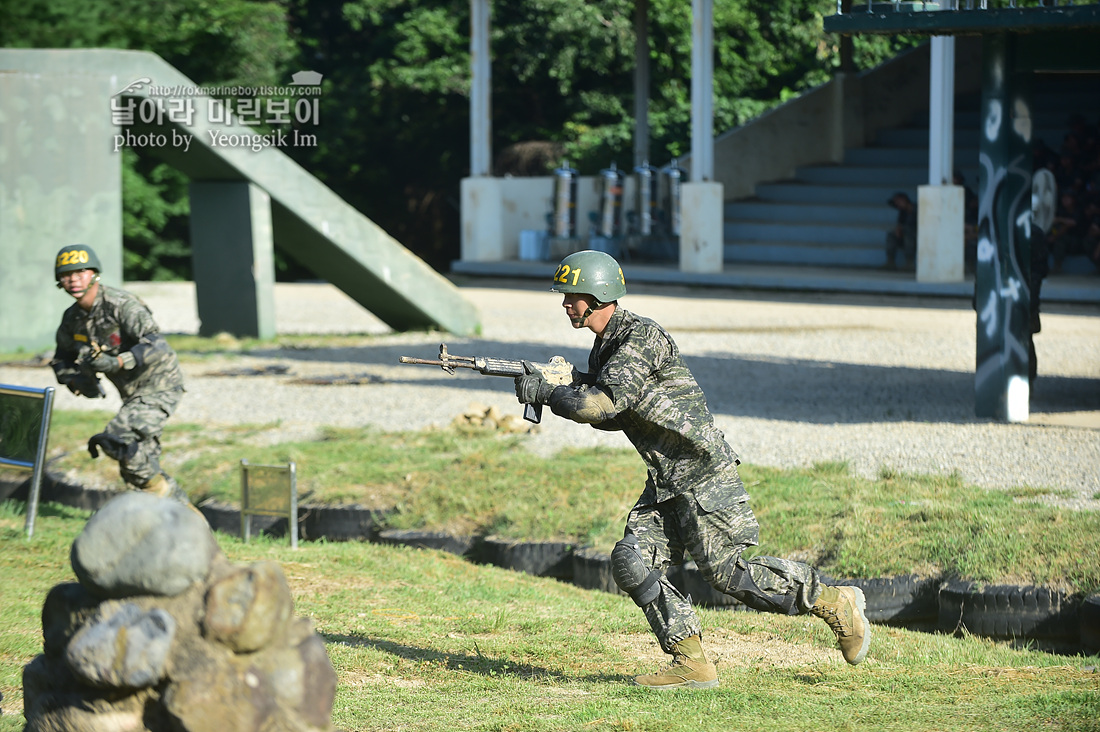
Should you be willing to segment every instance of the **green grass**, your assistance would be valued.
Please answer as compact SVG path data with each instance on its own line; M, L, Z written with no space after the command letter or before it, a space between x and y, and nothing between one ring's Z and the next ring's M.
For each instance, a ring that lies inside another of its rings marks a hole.
M267 445L263 439L272 426L260 425L213 429L171 422L164 436L164 464L196 501L211 498L230 503L239 502L239 461L243 457L254 463L297 462L300 492L312 491L311 501L393 509L385 520L391 528L419 528L465 534L494 534L514 539L561 540L610 551L646 478L640 459L630 450L569 450L545 460L522 448L523 437L485 429L455 428L389 434L371 429L327 429L317 440ZM801 559L837 577L876 577L910 573L961 578L990 583L1038 584L1085 593L1100 591L1100 562L1096 562L1096 537L1100 535L1100 512L1058 509L1035 500L1052 491L1036 488L990 491L967 485L957 476L913 476L885 470L874 481L851 476L845 464L825 463L806 470L782 470L745 465L740 468L761 526L761 544L756 553ZM67 452L50 467L98 485L121 487L115 463L106 459L92 461L83 447L89 435L100 430L111 414L54 412L50 442L52 454Z
M955 637L877 626L867 661L855 668L842 662L825 625L814 618L700 610L709 649L721 649L724 642L740 641L740 653L726 655L719 663L722 686L712 691L655 693L628 685L630 675L655 669L663 660L638 609L626 598L467 562L443 553L361 543L306 542L293 552L284 541L258 539L247 545L220 534L217 541L233 562L275 560L285 569L294 594L297 613L314 619L339 677L333 723L346 730L507 730L511 731L652 730L779 732L786 730L1100 730L1100 681L1096 658L1071 657L1011 648L973 637ZM48 588L73 579L67 552L88 514L50 504L42 505L33 541L22 537L22 504L0 504L0 692L3 696L0 732L22 730L21 668L41 650L40 607ZM782 660L769 660L767 652L783 649Z

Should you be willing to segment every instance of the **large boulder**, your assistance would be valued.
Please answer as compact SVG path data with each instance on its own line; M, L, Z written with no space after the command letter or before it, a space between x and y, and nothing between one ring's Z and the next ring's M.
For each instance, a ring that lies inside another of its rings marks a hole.
M234 565L222 554L201 515L176 501L132 492L111 500L91 519L72 547L72 564L79 583L61 583L49 591L42 612L44 652L23 669L25 732L332 732L331 715L337 679L323 642L308 619L294 616L292 595L281 567L273 562Z
M89 591L104 598L120 598L135 595L177 596L195 582L203 581L209 572L212 559L219 550L210 530L201 514L180 502L167 501L155 495L141 492L127 492L111 500L93 516L73 545L71 553L72 567L78 579Z

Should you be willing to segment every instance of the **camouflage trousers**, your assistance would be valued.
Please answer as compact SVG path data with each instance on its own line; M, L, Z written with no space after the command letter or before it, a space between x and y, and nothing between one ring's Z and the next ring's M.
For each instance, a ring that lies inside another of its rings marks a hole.
M127 484L139 489L152 478L162 472L159 460L162 451L160 439L165 424L181 400L184 391L177 389L132 397L124 402L119 412L105 427L104 432L131 446L127 456L119 461L120 475Z
M817 570L803 563L773 557L757 556L747 560L740 557L745 548L758 545L759 526L748 503L743 502L709 512L700 508L693 493L688 492L658 504L635 506L627 517L626 534L634 534L644 559L660 574L658 596L642 609L662 648L669 654L677 642L694 635L701 635L701 627L689 597L681 593L667 578L668 567L684 563L685 551L693 558L706 581L718 591L734 596L752 605L755 598L747 595L767 595L769 607L759 607L769 611L803 615L812 608L821 590ZM750 578L756 587L748 594L742 589L744 576ZM779 600L787 608L771 607L772 600Z

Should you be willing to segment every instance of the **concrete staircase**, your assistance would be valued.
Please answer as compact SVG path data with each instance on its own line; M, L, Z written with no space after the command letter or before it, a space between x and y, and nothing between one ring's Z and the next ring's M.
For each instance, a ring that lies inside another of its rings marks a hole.
M916 201L918 186L928 182L928 121L926 112L916 115L909 125L881 131L873 145L845 150L843 163L798 167L793 179L756 185L753 197L725 203L725 262L751 264L879 268L885 264L885 233L896 219L896 212L886 202L894 192L903 191ZM1034 134L1056 151L1061 147L1071 113L1082 112L1092 124L1100 117L1100 87L1076 81L1067 84L1051 82L1033 93ZM978 192L980 116L980 96L970 95L956 98L954 161L972 191ZM1086 273L1095 269L1085 257L1068 258L1063 271Z

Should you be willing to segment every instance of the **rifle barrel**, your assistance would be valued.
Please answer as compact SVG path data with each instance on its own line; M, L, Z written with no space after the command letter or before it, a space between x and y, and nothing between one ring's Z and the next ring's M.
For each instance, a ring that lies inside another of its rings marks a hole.
M463 368L476 369L477 367L473 362L473 358L463 357L452 357L445 360L441 360L421 359L412 357L400 356L399 363L440 366L443 369L453 374L455 368Z

